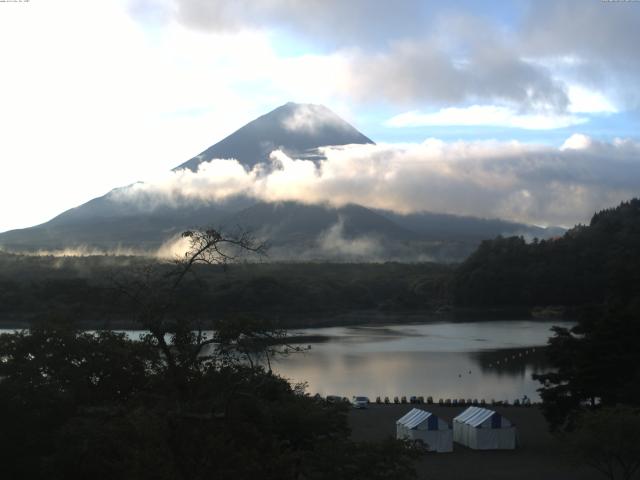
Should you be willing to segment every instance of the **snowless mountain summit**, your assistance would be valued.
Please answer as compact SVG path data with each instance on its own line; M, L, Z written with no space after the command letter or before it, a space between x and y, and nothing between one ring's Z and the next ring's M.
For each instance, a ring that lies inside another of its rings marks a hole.
M186 168L196 171L200 163L209 161L215 158L235 158L248 168L252 168L255 164L265 162L272 151L279 149L290 155L298 158L314 156L316 148L329 145L372 144L371 140L325 106L313 104L302 104L290 102L250 122L222 140L176 168L176 170Z

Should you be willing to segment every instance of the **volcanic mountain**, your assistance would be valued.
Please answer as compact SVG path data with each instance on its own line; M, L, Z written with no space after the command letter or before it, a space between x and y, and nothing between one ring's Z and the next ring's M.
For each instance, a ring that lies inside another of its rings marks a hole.
M373 142L325 106L309 104L298 104L290 102L254 120L193 158L177 167L175 170L185 168L195 171L200 164L215 159L235 158L245 166L250 168L259 163L267 161L270 153L278 148L290 156L298 158L315 158L320 155L316 150L320 146L356 144L372 144Z
M414 260L419 259L459 260L472 251L480 240L502 234L523 234L542 238L556 232L531 226L506 222L423 212L407 216L385 211L376 211L357 205L348 205L338 208L292 202L264 203L248 196L234 196L218 202L190 200L163 202L143 194L134 197L125 194L130 187L123 187L62 213L44 224L0 234L0 248L13 251L54 250L83 247L109 251L119 248L152 251L184 230L196 226L242 226L272 244L272 259ZM288 103L258 118L174 169L197 171L201 164L216 159L237 159L247 170L267 161L272 150L280 150L291 157L309 159L318 162L323 158L320 147L354 144L370 144L374 143L326 107L320 105Z

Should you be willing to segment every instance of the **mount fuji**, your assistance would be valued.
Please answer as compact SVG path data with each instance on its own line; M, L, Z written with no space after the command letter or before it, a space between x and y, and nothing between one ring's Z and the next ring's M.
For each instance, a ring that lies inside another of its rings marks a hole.
M481 240L499 235L516 234L542 238L559 234L559 229L549 229L494 219L484 219L426 212L404 215L389 211L372 209L353 204L337 207L293 202L268 203L245 195L232 196L222 201L186 201L174 203L141 202L120 194L129 187L122 187L64 212L42 225L0 233L0 248L10 251L47 251L78 248L108 251L122 248L151 252L186 229L196 226L240 226L267 240L272 247L270 257L276 260L347 260L351 261L384 260L414 261L418 260L459 261L472 251ZM374 144L371 140L329 109L320 105L288 103L256 119L174 169L196 172L201 165L214 159L236 159L248 171L257 165L267 162L272 151L280 150L292 158L309 159L319 164L323 158L320 147L356 144Z

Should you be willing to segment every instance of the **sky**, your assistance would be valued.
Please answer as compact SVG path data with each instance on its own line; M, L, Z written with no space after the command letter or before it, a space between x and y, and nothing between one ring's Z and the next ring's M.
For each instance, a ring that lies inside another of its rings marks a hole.
M297 189L301 164L285 161L279 190L257 185L250 172L237 171L234 180L270 199L295 198L294 189L313 201L340 198L353 202L352 192L381 194L362 203L405 211L430 210L564 226L587 221L595 209L612 206L640 191L640 54L640 2L591 0L481 1L263 0L32 0L0 3L0 230L32 226L118 187L144 180L151 189L186 179L167 172L255 118L289 101L326 105L380 145L376 148L329 154L325 177ZM209 181L218 174L204 167L202 174ZM406 176L411 176L413 190L407 188Z

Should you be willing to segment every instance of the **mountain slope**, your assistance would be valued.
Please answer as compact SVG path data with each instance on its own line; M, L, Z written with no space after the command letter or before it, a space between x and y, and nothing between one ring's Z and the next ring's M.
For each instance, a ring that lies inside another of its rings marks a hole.
M322 205L308 205L296 202L269 203L261 202L235 214L224 221L224 225L242 225L256 232L260 232L262 237L274 239L272 243L285 244L295 240L305 240L314 239L335 225L340 225L341 234L346 240L364 236L391 237L401 240L415 239L419 238L414 233L399 226L378 213L358 205L348 205L338 208Z
M185 229L201 226L249 228L273 245L272 259L286 259L415 260L459 261L470 253L482 239L502 234L520 234L547 238L552 232L522 224L430 213L402 215L393 212L372 210L358 205L348 205L338 208L292 202L265 203L248 196L239 195L220 201L193 200L174 191L164 197L143 188L137 189L130 186L115 189L105 195L62 213L50 221L38 226L0 234L0 247L12 251L55 250L83 247L108 250L123 248L152 251ZM373 142L324 106L288 103L256 119L175 169L197 170L200 164L216 158L236 158L247 170L264 161L275 148L295 157L316 160L322 158L319 147L330 145L369 144Z
M187 168L195 171L200 163L217 158L235 158L249 168L268 159L269 154L274 150L281 149L286 153L299 157L316 155L315 149L322 146L356 144L372 144L373 142L330 110L322 105L298 104L290 102L254 120L193 158L177 167L177 169Z
M187 228L202 225L220 225L223 219L254 204L255 200L240 196L217 203L207 202L180 201L169 205L157 203L156 199L137 196L133 201L121 193L126 191L127 187L115 189L105 195L62 213L46 223L33 227L0 233L0 247L15 251L44 249L49 250L86 246L107 249L122 247L142 249L154 249L161 245L166 239ZM195 171L200 163L217 158L236 158L248 169L267 160L270 152L279 147L292 156L319 159L318 146L373 143L369 139L326 107L320 105L287 103L249 123L195 157L173 170L187 168Z
M544 239L562 235L566 230L558 227L551 227L545 228L497 219L490 219L429 212L419 212L408 214L400 214L392 211L378 210L379 213L403 228L413 231L424 239L435 240L467 241L476 242L494 237L498 235L509 236L516 235L531 239L535 238Z

